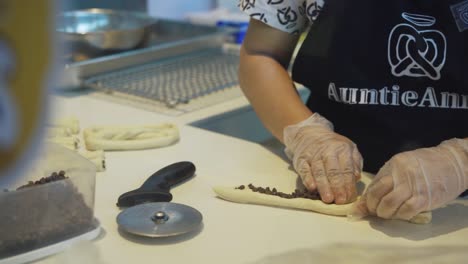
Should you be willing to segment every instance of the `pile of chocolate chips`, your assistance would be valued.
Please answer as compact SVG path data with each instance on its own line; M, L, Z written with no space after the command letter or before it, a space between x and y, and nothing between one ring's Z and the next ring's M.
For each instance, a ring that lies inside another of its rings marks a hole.
M275 188L265 187L267 188L260 187L256 187L252 184L247 185L247 187L254 192L257 192L269 195L273 195L278 196L282 198L289 199L298 198L302 198L314 200L318 200L321 199L319 193L317 192L311 192L307 190L301 190L297 189L293 192L289 194L287 193L281 192L279 191ZM242 190L246 188L246 186L242 185L239 186L234 189L238 189Z
M36 181L30 181L26 184L19 187L16 189L18 190L38 185L46 184L47 183L65 179L67 178L64 171L60 171L57 173L58 172L53 172L50 176L46 177L42 177L42 178Z
M52 185L48 188L44 189L35 189L34 186L38 186L67 179L64 171L59 171L35 181L31 181L16 190L28 188L28 192L22 193L11 190L7 195L7 199L0 199L0 208L2 208L2 216L0 219L0 226L9 228L0 228L0 259L12 256L29 251L65 240L87 232L93 228L93 210L87 204L83 196L71 181L65 181L61 184Z

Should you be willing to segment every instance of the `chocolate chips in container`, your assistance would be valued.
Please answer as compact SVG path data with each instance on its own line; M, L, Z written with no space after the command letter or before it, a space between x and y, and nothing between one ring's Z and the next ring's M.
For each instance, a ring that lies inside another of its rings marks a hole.
M94 217L94 196L95 166L65 148L52 146L47 151L50 156L44 160L39 174L30 175L28 183L0 193L0 259L8 258L64 241L88 232L96 228L96 221Z

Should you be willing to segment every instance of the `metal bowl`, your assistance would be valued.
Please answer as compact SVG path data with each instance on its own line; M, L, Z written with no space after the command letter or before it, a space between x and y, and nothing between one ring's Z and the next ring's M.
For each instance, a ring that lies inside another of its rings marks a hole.
M151 17L144 13L102 9L88 9L75 11L65 12L60 15L58 19L58 26L57 30L63 37L66 42L72 42L70 44L83 45L100 50L125 50L133 48L137 46L148 38L149 32L149 27L156 23L156 19Z

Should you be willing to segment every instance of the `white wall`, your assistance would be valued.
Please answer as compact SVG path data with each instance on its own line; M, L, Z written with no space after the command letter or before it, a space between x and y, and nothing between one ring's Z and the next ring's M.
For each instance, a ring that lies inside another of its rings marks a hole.
M200 12L207 11L211 10L216 7L216 0L148 0L148 13L153 16L161 18L183 20L185 19L185 14L192 12ZM236 0L230 0L233 1L238 1Z

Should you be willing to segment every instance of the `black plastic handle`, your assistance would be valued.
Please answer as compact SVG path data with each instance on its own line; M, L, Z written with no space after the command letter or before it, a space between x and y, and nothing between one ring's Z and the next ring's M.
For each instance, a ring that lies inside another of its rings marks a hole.
M140 188L125 193L119 196L117 206L122 207L127 207L149 202L168 202L172 200L172 195L170 192L170 188L192 177L195 172L195 164L185 161L183 162L178 162L165 167L159 170L149 177Z
M186 161L182 161L167 166L159 170L150 176L143 184L138 190L145 191L160 190L169 192L170 188L190 178L194 175L196 169L194 164L190 162Z

